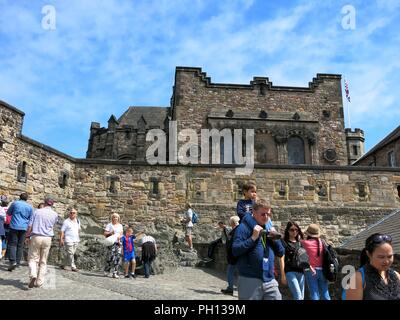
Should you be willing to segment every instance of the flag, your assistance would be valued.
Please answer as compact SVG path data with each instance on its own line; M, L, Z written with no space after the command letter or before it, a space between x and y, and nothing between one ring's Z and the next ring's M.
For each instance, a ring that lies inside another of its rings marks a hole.
M346 97L349 102L351 102L350 99L349 89L348 84L345 78L345 91Z

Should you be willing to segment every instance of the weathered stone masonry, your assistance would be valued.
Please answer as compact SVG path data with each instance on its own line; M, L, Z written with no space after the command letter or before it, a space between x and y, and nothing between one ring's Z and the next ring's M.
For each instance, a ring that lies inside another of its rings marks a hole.
M109 129L93 128L102 133L96 138L94 134L88 151L89 159L76 159L21 135L24 113L4 102L0 102L0 192L15 198L23 191L30 192L32 203L36 206L47 193L57 196L56 210L63 214L69 205L75 205L81 214L90 216L102 223L108 222L111 212L120 212L124 221L154 230L155 226L166 226L164 238L171 242L175 231L181 230L179 220L186 202L190 201L200 214L201 222L196 228L195 242L207 242L217 235L212 227L218 220L226 220L235 213L236 202L241 196L240 187L246 180L255 180L260 196L269 200L274 208L274 220L278 227L283 227L289 218L297 219L303 227L312 222L320 223L329 238L338 243L346 237L353 235L399 206L397 187L400 182L400 170L396 168L364 167L346 167L349 160L344 126L339 75L319 75L305 88L274 87L267 78L254 78L250 85L213 84L199 68L177 68L171 107L154 124L137 115L128 116L140 123L130 128L127 121L119 132L117 149L113 141L119 122L114 116L108 126L115 129L111 136ZM235 174L235 165L164 165L150 166L133 155L143 154L145 145L138 145L138 138L133 146L123 145L124 139L130 139L139 132L141 136L164 118L178 121L178 128L256 128L256 142L265 143L268 151L272 145L277 147L275 159L266 158L260 155L251 176L239 176ZM303 165L288 165L285 144L292 134L299 136L309 145L308 161ZM335 151L335 157L326 159L327 148ZM364 139L361 135L353 138L352 143ZM99 147L94 144L97 138L103 144ZM108 153L103 157L103 147Z

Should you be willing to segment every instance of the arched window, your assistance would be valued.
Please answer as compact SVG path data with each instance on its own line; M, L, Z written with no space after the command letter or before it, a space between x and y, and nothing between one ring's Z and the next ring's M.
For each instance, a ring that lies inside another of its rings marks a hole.
M287 144L288 154L288 163L291 164L305 164L305 150L304 143L303 139L297 136L291 136L288 140Z

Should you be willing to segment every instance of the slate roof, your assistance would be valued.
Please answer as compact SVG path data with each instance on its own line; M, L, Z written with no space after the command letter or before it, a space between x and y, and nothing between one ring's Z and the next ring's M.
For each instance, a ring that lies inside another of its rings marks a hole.
M164 122L168 114L169 108L167 107L151 107L131 106L118 120L120 127L126 125L132 126L135 129L137 129L137 124L139 120L143 117L146 123L146 128L158 127L164 130Z
M365 241L368 237L374 233L379 233L388 234L392 236L393 242L392 242L394 253L400 253L400 210L396 210L390 214L374 224L370 226L365 230L352 237L341 245L340 248L350 249L357 250L362 250L365 245Z
M397 127L397 128L390 133L382 140L370 150L365 154L354 162L352 165L357 165L358 162L364 159L374 153L388 144L400 138L400 126Z

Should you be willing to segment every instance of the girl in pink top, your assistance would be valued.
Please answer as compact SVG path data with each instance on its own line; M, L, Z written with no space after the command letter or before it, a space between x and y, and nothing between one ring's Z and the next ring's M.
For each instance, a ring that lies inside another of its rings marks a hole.
M302 245L305 249L306 250L309 257L309 259L310 265L312 269L322 268L322 264L323 250L324 250L322 242L319 238L308 237L307 240L303 240L301 241Z
M307 229L305 233L308 239L301 241L302 245L305 249L309 257L310 265L310 269L305 269L306 282L308 286L311 300L320 300L320 297L325 300L330 300L330 297L328 287L328 282L323 274L323 269L322 271L324 248L322 242L320 238L320 227L316 224L310 224Z

